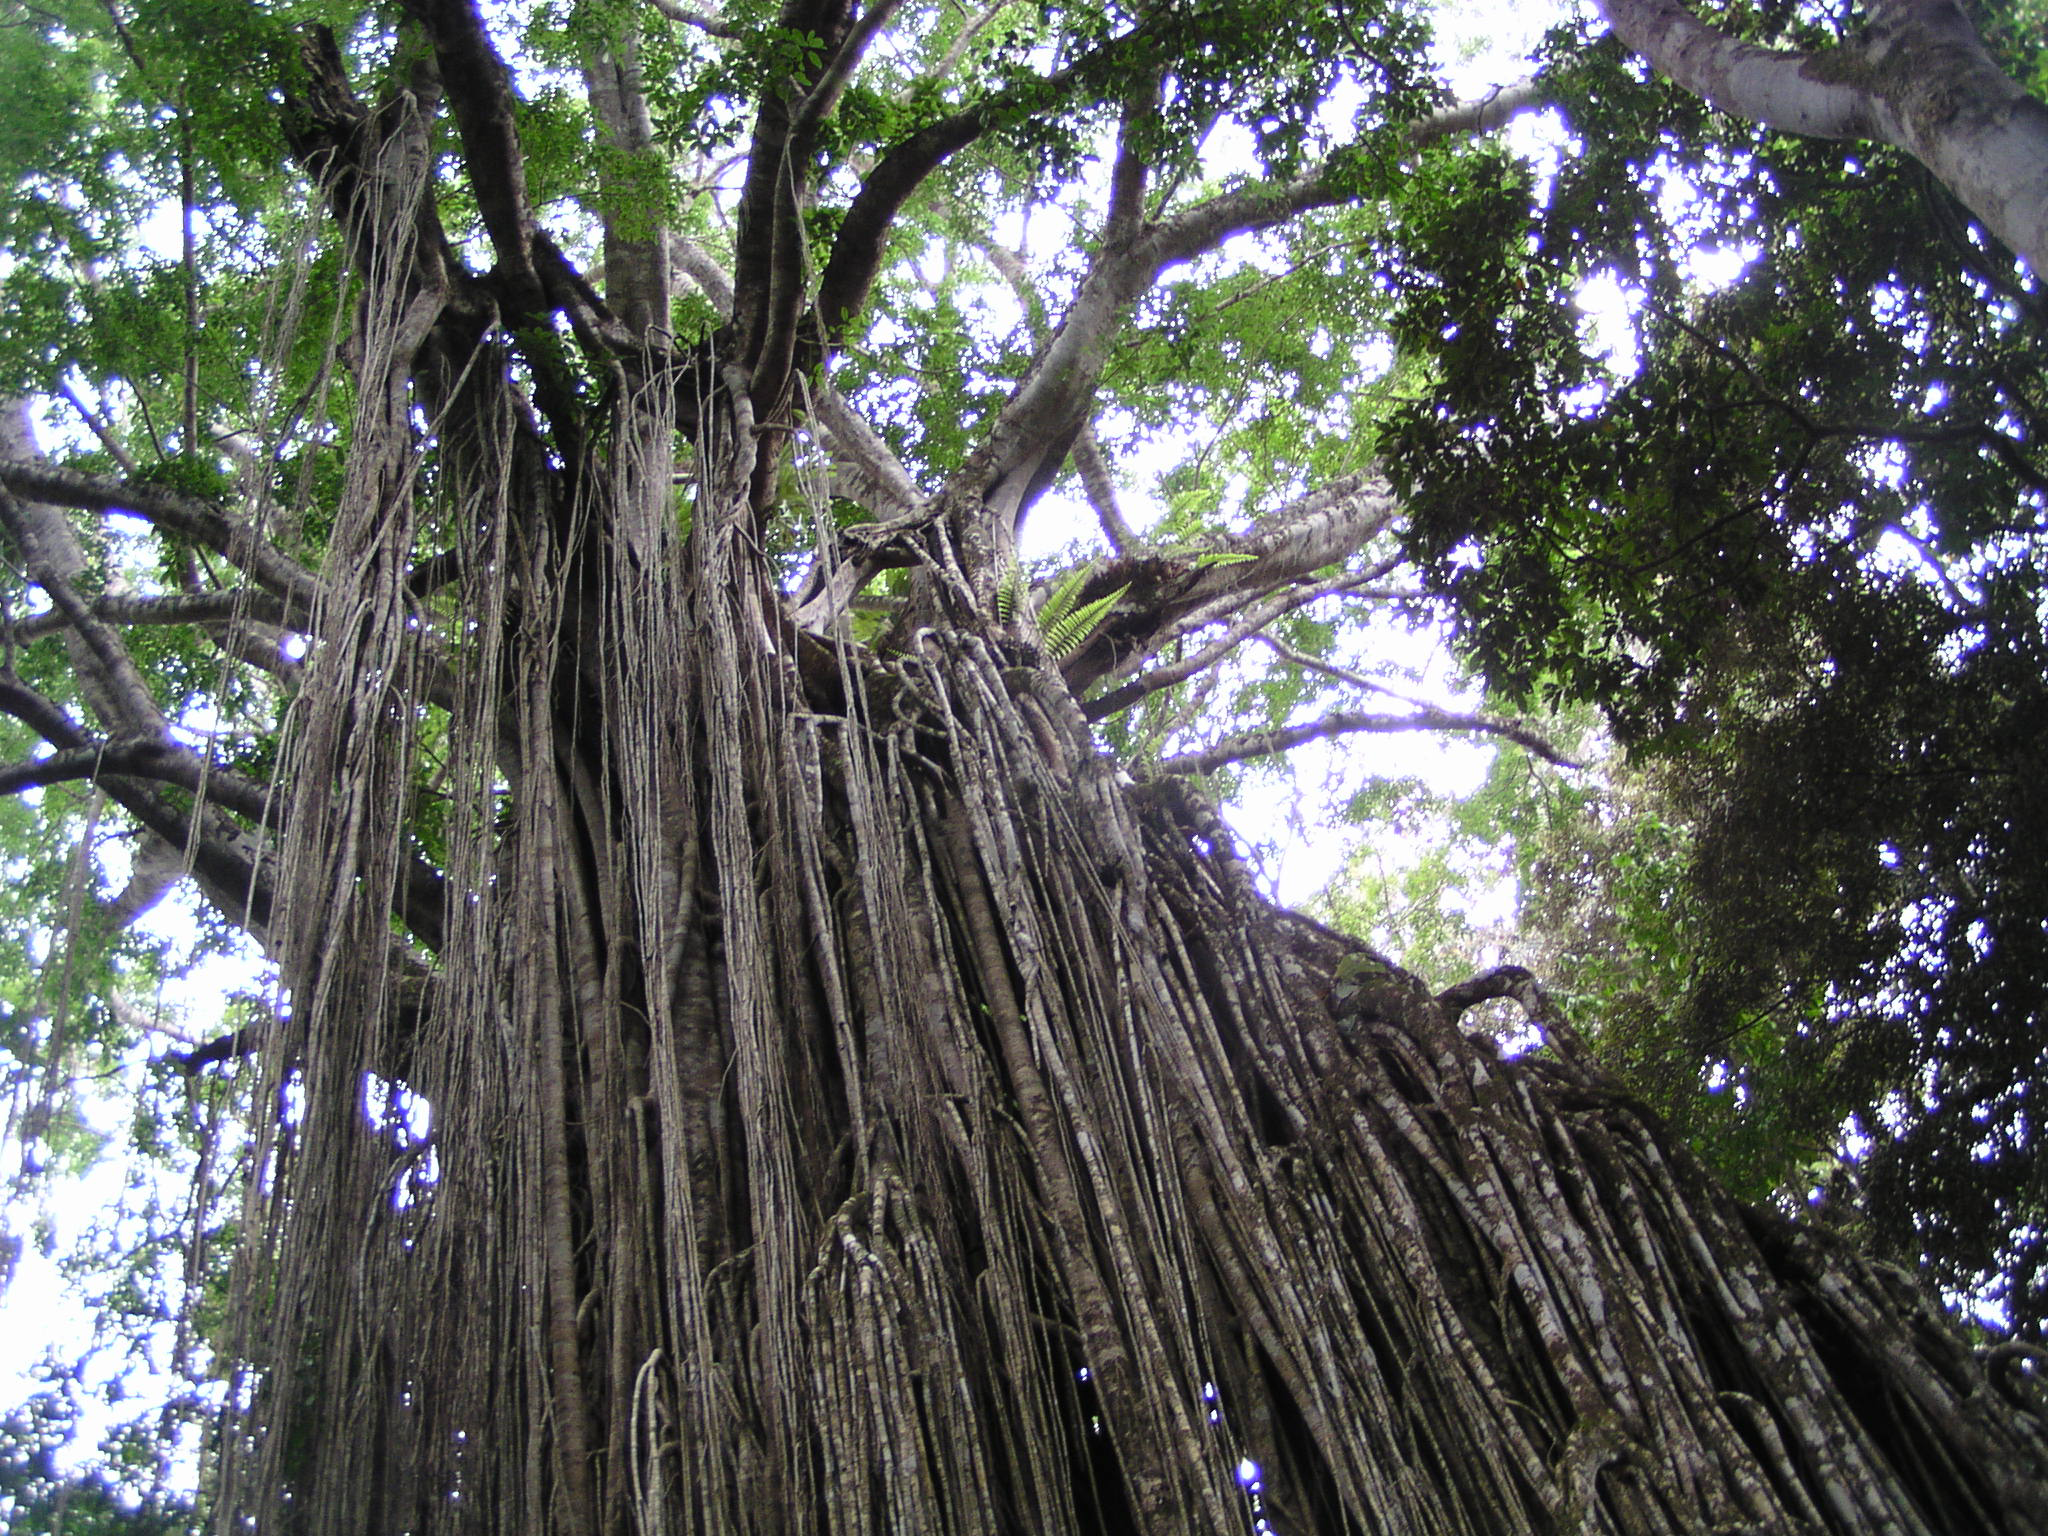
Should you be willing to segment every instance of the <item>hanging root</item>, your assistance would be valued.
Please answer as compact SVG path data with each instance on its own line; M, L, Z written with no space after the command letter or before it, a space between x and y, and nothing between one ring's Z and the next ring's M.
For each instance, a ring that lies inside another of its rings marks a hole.
M1132 787L1101 759L1049 659L934 627L890 657L783 627L752 541L746 453L704 450L687 546L653 504L655 477L590 477L638 506L533 522L481 516L465 601L484 614L450 732L468 754L432 1008L409 1031L407 1084L432 1102L435 1179L395 1202L390 1139L365 1126L361 1083L380 1058L347 1035L353 956L322 953L293 1015L312 1103L272 1204L266 1275L298 1312L269 1345L248 1439L268 1470L230 1489L274 1529L1036 1532L1380 1532L2013 1531L2042 1528L2043 1428L1918 1298L1819 1235L1736 1206L1597 1072L1529 975L1508 967L1438 993L1257 897L1226 828L1180 779ZM1463 1010L1499 995L1519 998L1551 1049L1513 1062L1456 1027ZM346 913L368 886L334 884L331 848L301 854ZM368 771L343 762L322 781L359 806ZM518 485L513 430L476 440ZM586 540L578 529L625 523L633 539Z

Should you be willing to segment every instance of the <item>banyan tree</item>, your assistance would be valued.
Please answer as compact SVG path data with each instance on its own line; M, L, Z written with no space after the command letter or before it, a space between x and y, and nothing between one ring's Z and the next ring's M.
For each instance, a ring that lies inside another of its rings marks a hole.
M1383 1532L2022 1532L2048 1528L2048 1448L2026 1349L1972 1343L1922 1285L1814 1222L1734 1200L1594 1058L1598 1018L1567 1019L1524 968L1424 980L1266 897L1205 776L1295 744L1438 726L1550 752L1528 724L1377 696L1344 638L1361 612L1428 598L1413 536L1433 464L1416 427L1489 335L1576 345L1566 267L1544 277L1543 189L1495 130L1545 102L1571 132L1659 102L1679 133L1728 134L1599 47L1563 40L1539 81L1460 102L1436 81L1424 16L1409 5L855 3L295 4L117 3L13 9L14 49L40 61L8 222L12 414L0 480L11 612L1 693L19 792L91 784L153 889L184 874L276 963L276 1006L181 1060L254 1083L230 1299L208 1342L229 1384L207 1490L221 1532ZM1020 530L1054 501L1095 511L1092 554L1020 556ZM1514 453L1512 424L1449 434L1436 454L1474 492L1471 455ZM1527 1018L1505 1051L1472 1010L1504 999ZM1233 690L1281 674L1303 685L1261 715ZM1124 503L1163 464L1163 523ZM1598 392L1530 416L1594 419Z

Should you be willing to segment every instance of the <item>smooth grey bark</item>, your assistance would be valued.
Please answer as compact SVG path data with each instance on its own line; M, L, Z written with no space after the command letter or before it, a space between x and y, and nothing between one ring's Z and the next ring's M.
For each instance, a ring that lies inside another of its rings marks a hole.
M1863 35L1837 48L1800 52L1759 47L1703 22L1677 0L1601 0L1602 11L1618 37L1668 79L1725 112L1781 131L1830 139L1871 139L1891 145L1915 157L1991 230L2039 272L2048 269L2048 109L2004 74L1990 57L1963 9L1953 0L1870 0Z

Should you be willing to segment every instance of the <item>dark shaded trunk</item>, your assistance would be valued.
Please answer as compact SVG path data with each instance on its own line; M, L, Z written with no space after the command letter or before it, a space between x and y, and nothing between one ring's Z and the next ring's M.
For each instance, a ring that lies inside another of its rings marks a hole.
M243 1272L250 1382L225 1472L223 1522L247 1512L262 1531L1154 1531L1418 1532L1770 1530L2024 1532L2044 1522L2041 1420L2001 1394L1912 1284L1722 1195L1586 1062L1555 1018L1546 1054L1505 1062L1406 975L1342 961L1356 946L1259 900L1214 814L1173 778L1133 785L1096 751L1065 681L1031 643L932 584L919 624L872 651L788 628L760 542L750 410L727 391L702 402L681 527L659 451L675 409L659 381L625 389L570 480L546 474L501 371L476 366L443 404L441 497L467 535L453 597L475 624L432 677L394 670L408 620L401 422L360 424L323 635L299 708L282 918L295 1013L265 1059L286 1092ZM420 699L433 690L450 708L445 931L434 966L389 941L392 890L404 877ZM368 1084L397 1078L432 1106L425 1143Z

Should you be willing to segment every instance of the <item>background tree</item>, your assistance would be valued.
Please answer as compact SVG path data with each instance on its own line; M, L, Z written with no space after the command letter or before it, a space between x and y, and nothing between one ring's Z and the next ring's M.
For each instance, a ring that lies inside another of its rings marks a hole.
M97 1473L67 1474L58 1468L58 1456L70 1439L78 1407L58 1387L35 1397L0 1421L0 1501L4 1501L12 1530L70 1532L77 1536L171 1536L191 1529L194 1510L185 1500L155 1498L147 1489L136 1498L120 1479ZM132 1464L152 1460L149 1444L130 1441L108 1448Z
M1484 330L1445 310L1437 386L1398 426L1389 459L1409 466L1415 548L1457 612L1466 645L1508 697L1596 700L1622 744L1655 760L1635 837L1662 822L1677 840L1653 859L1555 865L1531 916L1544 928L1566 908L1634 928L1639 945L1626 957L1578 921L1577 997L1603 996L1612 1063L1680 1126L1724 1125L1700 1146L1738 1189L1807 1188L1851 1116L1869 1155L1837 1182L1836 1212L1866 1220L1873 1243L1987 1302L2030 1336L2041 1326L2035 939L2048 908L2011 866L2036 819L2032 739L2018 723L2040 707L2040 402L2038 289L1911 163L1728 126L1728 147L1691 163L1671 152L1664 95L1609 79L1572 112L1590 147L1563 163L1538 238L1551 263L1582 273L1606 268L1637 296L1641 370L1610 391L1589 391L1581 353L1540 312ZM1687 283L1688 244L1756 252L1756 267L1716 294ZM1991 35L2019 77L2039 71L2038 47L2013 47L2024 14L1998 15ZM1690 196L1682 238L1657 231L1675 188ZM1760 37L1825 40L1768 15L1751 19ZM1872 199L1913 216L1872 222ZM1796 226L1772 217L1796 201Z
M1503 690L1601 702L1622 728L1672 726L1701 692L1771 677L1728 658L1843 647L1827 576L1864 595L1872 484L1953 492L1958 548L1996 546L1995 503L2031 473L2020 277L1983 239L1855 243L1838 163L1755 137L1734 150L1599 49L1559 40L1548 85L1582 140L1550 192L1483 135L1535 91L1447 105L1420 16L1399 6L931 7L594 5L488 18L465 0L284 12L172 3L25 12L7 34L36 146L7 206L10 389L61 403L72 446L44 457L19 416L0 475L13 582L1 698L41 849L76 841L81 783L132 820L138 904L175 869L276 959L285 1001L180 1060L244 1073L249 1107L232 1305L211 1338L230 1396L209 1484L217 1521L274 1530L1382 1530L2029 1529L2048 1517L2042 1426L2025 1351L1976 1356L1911 1283L1813 1228L1734 1201L1596 1066L1528 973L1503 969L1436 992L1340 934L1263 902L1196 776L1313 739L1436 725L1553 749L1518 720L1405 705L1344 643L1369 613L1448 600ZM1652 295L1637 379L1602 370L1571 303L1587 277L1621 268ZM1055 573L1026 569L1019 529L1064 484L1096 511L1102 543ZM1679 258L1728 223L1769 249L1771 279L1703 298ZM1957 430L1833 416L1836 400L1918 402L1938 357ZM1547 1050L1509 1063L1459 1015L1501 995L1520 1001ZM1165 427L1162 522L1140 529L1119 504L1119 470ZM1667 215L1654 198L1673 178L1726 195ZM1770 409L1806 424L1788 445L1736 429ZM25 1015L23 1050L65 1060L57 1026Z

